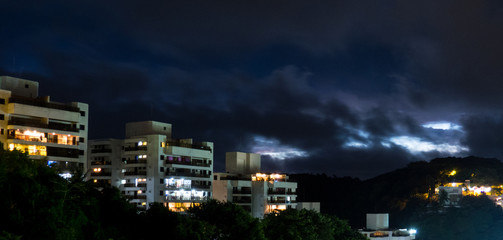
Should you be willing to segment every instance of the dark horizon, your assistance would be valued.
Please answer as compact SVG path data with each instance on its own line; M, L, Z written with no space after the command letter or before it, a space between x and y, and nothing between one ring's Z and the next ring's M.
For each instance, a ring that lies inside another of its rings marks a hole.
M148 5L132 1L54 1L47 3L32 1L2 3L3 13L0 17L0 74L28 79L40 82L40 94L59 102L79 101L90 104L89 139L108 138L123 138L125 122L154 120L173 124L173 137L215 142L215 171L223 171L225 152L234 151L262 153L264 171L322 173L366 179L405 166L411 162L449 156L473 156L503 158L503 111L500 106L503 101L500 60L503 56L502 3L495 1L345 2L261 1L248 3L229 1L214 3L198 0L186 2L152 1Z

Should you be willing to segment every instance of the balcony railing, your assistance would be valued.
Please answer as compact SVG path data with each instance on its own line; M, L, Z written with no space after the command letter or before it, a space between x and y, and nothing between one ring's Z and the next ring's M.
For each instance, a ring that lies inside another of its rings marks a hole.
M145 199L148 197L145 195L136 195L138 196L127 195L126 198L131 199Z
M124 151L147 151L147 146L128 146L124 148Z
M111 176L111 172L91 172L91 176Z
M166 164L176 164L185 165L196 166L207 167L211 167L211 164L207 163L200 162L194 161L186 161L170 160L166 160Z
M165 172L166 176L180 176L191 177L195 177L208 178L212 176L209 174L199 174L188 172Z
M210 189L211 186L207 185L192 184L192 188L199 189L206 189L206 190Z
M147 162L147 160L127 160L123 163L127 165L132 164L146 164Z
M51 122L48 124L42 123L40 120L36 119L31 119L15 117L11 117L9 121L8 122L9 125L17 125L24 126L41 128L58 130L75 132L79 132L78 128L69 124L57 123Z
M171 201L203 201L209 199L206 197L182 197L172 196L168 196L167 195L166 200Z
M268 194L283 195L296 195L296 192L294 191L277 190L276 190L268 190Z
M251 190L233 190L232 193L235 194L251 194Z
M91 153L111 153L112 151L112 149L93 149L92 148Z
M139 184L131 183L128 183L124 184L124 187L131 188L136 188L134 187L143 188L147 187L147 184L145 183L137 183Z
M146 175L146 171L135 171L133 172L125 172L124 175L126 176L130 176L139 175L144 176Z
M91 165L110 165L113 163L110 161L91 161Z
M285 204L292 203L296 203L296 200L289 200L291 201L283 200L268 200L268 203L287 203Z
M80 112L80 108L72 106L66 104L53 102L48 102L41 98L31 98L19 96L11 96L9 99L9 103L16 103L34 106L49 108L63 110L65 111Z
M167 146L175 146L187 148L197 149L209 151L211 152L212 151L211 147L202 145L201 143L186 143L181 140L179 140L171 139L166 142Z

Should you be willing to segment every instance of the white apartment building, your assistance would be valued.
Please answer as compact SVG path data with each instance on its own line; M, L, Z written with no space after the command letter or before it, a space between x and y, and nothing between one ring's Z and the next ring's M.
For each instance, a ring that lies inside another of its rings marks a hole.
M228 152L226 155L226 173L214 173L213 198L222 201L234 202L249 211L254 217L261 218L266 214L297 207L296 196L297 182L288 182L288 176L285 174L268 174L260 172L260 161L261 159L259 154L236 152Z
M49 165L56 167L61 170L62 177L70 177L75 170L85 170L87 163L88 110L88 105L80 102L64 103L52 102L49 96L39 97L38 88L38 82L6 76L0 76L0 141L5 149L12 150L17 149L28 153L31 159L47 159Z
M213 142L204 142L196 143L189 139L172 139L172 124L150 121L126 123L126 138L122 140L113 139L91 140L89 144L89 163L91 171L89 178L97 184L110 184L119 188L125 196L129 198L131 202L141 208L147 209L149 204L155 202L161 202L172 211L181 212L185 211L192 206L197 205L210 199L212 194Z
M389 229L389 213L366 213L366 229L359 229L359 232L369 239L372 240L411 240L415 239L416 231L412 229Z

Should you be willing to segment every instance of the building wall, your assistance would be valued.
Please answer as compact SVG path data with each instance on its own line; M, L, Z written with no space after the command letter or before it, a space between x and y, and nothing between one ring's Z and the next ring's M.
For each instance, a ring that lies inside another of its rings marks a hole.
M251 174L255 173L260 172L260 164L261 159L259 154L250 153L236 152L226 152L226 172L230 173L241 174Z
M367 213L366 216L366 223L367 229L371 229L375 230L386 229L389 227L389 214L385 213Z
M297 202L297 209L299 210L304 209L308 210L312 210L319 213L320 211L320 202Z
M17 95L27 97L34 98L38 97L38 93L39 83L34 81L7 76L0 76L0 89L8 90L9 91L13 92Z

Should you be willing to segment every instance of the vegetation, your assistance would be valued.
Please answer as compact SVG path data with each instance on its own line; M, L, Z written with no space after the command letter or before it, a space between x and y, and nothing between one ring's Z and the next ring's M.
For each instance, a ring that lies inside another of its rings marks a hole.
M428 162L424 161L411 163L406 167L363 181L354 178L307 174L290 175L290 179L298 182L298 201L321 201L322 212L349 220L351 226L359 228L365 227L365 213L385 212L390 214L390 228L397 228L418 227L419 239L476 239L474 234L479 234L478 239L486 239L501 233L501 223L503 216L500 207L496 207L493 202L483 197L464 197L460 208L444 208L447 193L435 194L435 188L448 183L470 180L471 186L484 185L501 186L503 182L503 163L496 159L480 158L475 157L457 158L436 158ZM495 187L492 191L501 193L501 187ZM484 227L475 230L480 224Z
M173 213L160 204L152 204L147 211L139 213L120 193L116 188L105 188L98 191L93 183L89 182L78 176L68 180L59 177L56 170L47 166L45 161L30 160L27 155L18 151L0 151L0 217L0 240L40 239L153 239L161 236L171 239L219 239L223 240L240 239L260 240L271 239L362 239L363 236L352 230L346 222L334 217L311 211L302 211L290 210L266 216L264 220L255 219L240 206L230 203L224 203L213 200L193 208L186 214Z
M266 235L269 239L288 240L318 240L333 239L356 240L365 240L366 238L361 234L351 229L346 221L341 220L333 216L321 214L311 210L300 210L288 209L274 214L267 215L263 221Z

